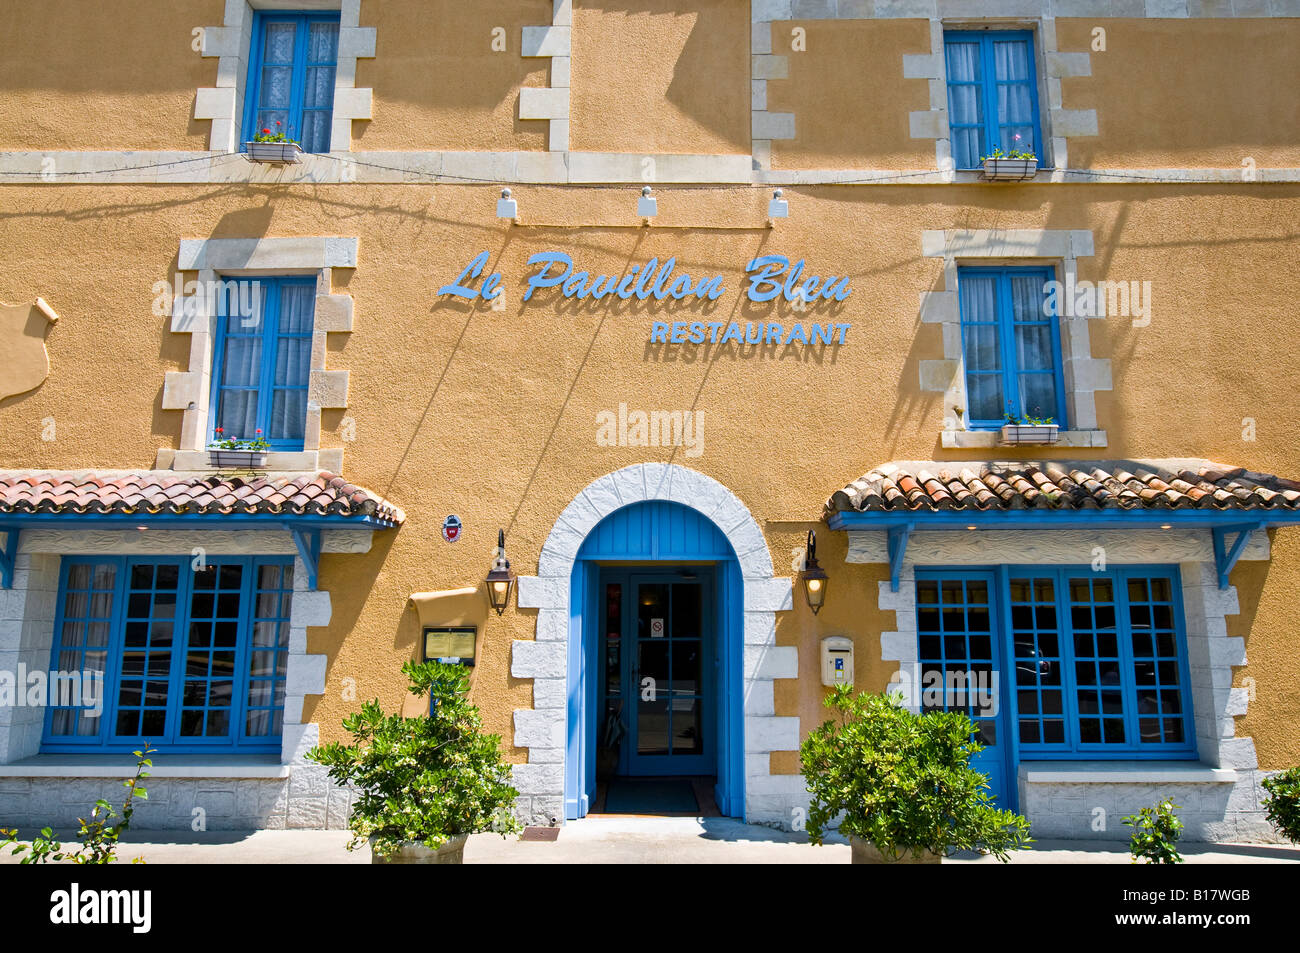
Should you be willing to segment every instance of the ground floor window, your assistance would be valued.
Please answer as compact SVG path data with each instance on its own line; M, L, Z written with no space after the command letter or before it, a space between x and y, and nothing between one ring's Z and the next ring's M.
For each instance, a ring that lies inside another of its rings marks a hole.
M289 557L216 557L200 560L189 557L70 557L63 559L51 665L51 690L43 747L61 750L130 750L145 741L175 751L207 751L217 748L279 752L282 729L294 565Z
M1002 567L985 570L917 571L916 593L918 639L923 709L964 709L993 729L1001 713L1022 758L1191 757L1195 752L1189 673L1176 567L1121 567L1098 572L1086 567ZM991 688L992 706L973 687ZM926 684L947 686L944 692L926 693ZM953 685L967 689L954 697Z

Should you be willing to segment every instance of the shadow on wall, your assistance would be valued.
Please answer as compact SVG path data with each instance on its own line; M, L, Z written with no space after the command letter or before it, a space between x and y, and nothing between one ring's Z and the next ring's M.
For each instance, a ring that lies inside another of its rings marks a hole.
M749 3L736 0L607 0L594 4L575 5L573 60L575 68L573 136L574 148L597 151L724 152L747 154L750 150ZM665 88L662 66L680 41L680 49ZM594 61L601 65L582 82L583 61ZM599 128L592 128L591 118L604 117ZM661 96L673 109L665 111L657 100ZM707 130L714 137L701 136L700 130ZM689 120L682 127L675 119Z
M460 0L386 0L381 4L363 4L361 25L377 28L377 58L359 61L357 86L374 88L377 99L402 100L421 105L462 110L468 115L491 109L508 98L517 98L516 91L532 73L546 72L547 58L522 58L520 47L523 26L547 26L554 16L551 0L476 0L471 4ZM519 127L534 130L536 122ZM499 52L494 44L505 45Z

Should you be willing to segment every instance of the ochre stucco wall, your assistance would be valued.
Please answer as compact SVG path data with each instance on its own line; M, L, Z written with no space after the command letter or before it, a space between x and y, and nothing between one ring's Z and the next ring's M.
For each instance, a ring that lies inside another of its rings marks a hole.
M635 3L574 4L570 147L575 150L619 152L722 154L747 154L750 149L749 4L728 0L690 0L689 4L664 0L639 0Z
M330 337L329 367L352 370L347 415L355 420L356 441L340 444L341 411L324 413L322 444L346 447L344 475L402 505L409 517L401 531L378 534L371 554L324 557L320 585L332 591L333 621L309 632L309 651L330 654L326 694L307 700L305 714L331 739L352 703L342 700L343 677L355 678L358 698L402 699L398 665L418 650L410 592L478 585L489 567L497 527L505 527L515 570L530 575L558 513L592 480L628 464L658 459L696 468L729 487L755 514L781 576L828 495L877 463L893 459L976 459L988 452L940 450L941 395L918 390L918 362L943 356L939 330L917 320L917 293L941 287L941 263L921 256L921 231L955 226L1092 229L1100 255L1080 261L1081 277L1153 281L1154 317L1146 329L1118 319L1092 322L1093 355L1113 360L1116 391L1098 402L1112 444L1104 450L1053 449L1054 459L1197 455L1278 474L1300 474L1294 399L1300 377L1287 328L1300 283L1292 264L1300 186L1028 186L916 186L790 189L791 218L766 229L764 192L746 189L660 190L660 216L649 230L634 223L635 191L518 187L522 220L557 227L510 227L495 219L493 186L0 186L0 303L46 299L62 318L48 335L51 377L32 392L0 402L0 467L149 468L158 449L177 446L182 414L160 409L163 374L186 365L189 341L151 313L154 283L172 275L179 238L317 235L359 235L359 268L336 272L335 288L355 296L355 331ZM1284 529L1272 565L1241 564L1234 575L1247 608L1259 589L1259 605L1231 623L1247 640L1259 699L1245 721L1266 768L1300 762L1292 600L1300 577L1300 537ZM860 685L883 688L890 667L879 661L878 634L896 626L875 604L883 567L844 565L842 536L822 528L819 552L833 579L829 604L815 620L801 604L778 618L777 643L800 646L800 680L777 682L778 714L800 714L805 732L824 718L814 652L823 634L854 634ZM697 275L724 274L728 293L711 308L687 302L575 303L543 291L523 305L529 254L567 250L592 272L617 273L656 254ZM846 345L821 351L647 344L650 323L659 320L852 321ZM741 270L751 256L771 251L806 258L812 272L851 274L854 294L839 307L796 315L787 307L743 303ZM513 608L487 623L474 689L490 729L512 738L511 711L529 705L531 685L509 677L510 641L533 638L535 612ZM704 452L596 445L595 415L624 402L634 409L694 409L704 414ZM434 296L485 248L503 277L505 311ZM444 544L438 527L449 512L465 520L461 543ZM1242 417L1256 420L1258 439L1242 441ZM57 439L42 440L45 419L53 417ZM779 755L776 770L794 770L793 755Z
M545 150L548 123L518 119L519 88L547 86L549 59L520 57L521 28L549 24L553 13L550 0L386 0L361 4L361 26L376 28L376 57L358 60L356 86L373 88L372 120L353 123L353 150ZM505 29L505 52L493 52L494 29Z
M772 167L782 169L858 168L913 169L934 167L934 141L910 138L908 112L929 109L928 80L903 78L902 55L930 53L929 21L900 19L877 21L800 21L772 23L772 53L787 57L788 79L767 81L767 109L772 112L789 112L795 115L795 139L772 142ZM803 51L793 50L795 27L805 30Z
M195 89L215 83L216 59L204 59L192 47L192 29L222 23L223 0L5 0L0 6L0 129L0 150L93 150L97 149L206 150L211 122L193 120Z
M1062 79L1062 101L1066 110L1097 109L1099 136L1070 139L1069 164L1076 168L1240 168L1243 158L1252 157L1258 167L1300 167L1300 99L1296 97L1295 64L1300 61L1300 18L1147 20L1071 19L1057 19L1058 48L1063 52L1091 51L1093 28L1105 29L1106 51L1091 53L1091 76Z

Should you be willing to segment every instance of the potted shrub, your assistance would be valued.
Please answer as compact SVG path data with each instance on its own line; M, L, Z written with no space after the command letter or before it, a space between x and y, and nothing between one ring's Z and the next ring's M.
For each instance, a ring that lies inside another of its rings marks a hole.
M983 850L1005 862L1011 850L1024 849L1030 842L1027 819L994 806L985 775L969 765L970 758L984 748L974 739L975 724L962 712L914 713L903 707L900 695L853 694L851 686L835 686L824 702L840 716L817 727L801 745L801 765L811 797L807 826L812 843L822 844L825 832L839 816L839 830L850 839L853 863L938 863L949 849Z
M1267 818L1280 835L1293 843L1300 844L1300 767L1294 767L1278 774L1265 778L1261 783L1268 795L1262 801L1267 813Z
M1035 152L1020 148L1020 135L1016 135L1012 146L1008 151L1004 151L998 146L987 156L982 157L983 176L986 180L997 181L1019 181L1031 179L1037 174L1038 160Z
M1182 863L1183 859L1177 849L1177 843L1183 828L1182 821L1175 815L1179 807L1167 797L1153 807L1142 808L1138 815L1125 816L1121 822L1133 830L1130 841L1131 861L1136 864L1143 859L1152 864L1171 864Z
M1019 445L1023 444L1042 445L1053 445L1059 440L1059 426L1052 417L1041 418L1027 415L1023 416L1008 413L1004 414L1006 422L1000 432L1002 445Z
M270 128L264 128L254 136L253 140L245 143L247 157L251 161L275 164L287 164L298 163L301 149L297 142L288 138L281 129L282 121L276 121L274 133Z
M265 467L270 445L263 437L261 428L257 429L255 438L250 440L225 437L223 428L217 427L215 433L216 439L208 445L209 460L212 466L222 468L257 469Z
M330 778L342 785L351 784L359 791L349 822L352 835L349 850L369 841L374 863L461 864L467 835L492 829L504 836L521 828L510 811L518 794L510 784L510 768L500 760L499 736L482 734L479 710L467 701L468 668L432 661L423 663L408 662L402 667L415 697L430 699L428 716L384 715L376 699L342 721L354 740L352 744L331 743L312 748L306 759L328 767Z

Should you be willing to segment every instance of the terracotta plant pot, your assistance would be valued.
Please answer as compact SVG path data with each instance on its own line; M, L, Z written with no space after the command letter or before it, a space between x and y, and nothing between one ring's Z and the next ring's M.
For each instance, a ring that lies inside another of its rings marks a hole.
M468 835L460 835L450 839L437 849L431 849L418 842L407 843L398 851L385 857L379 856L372 851L372 864L462 864L464 848Z
M1023 444L1044 445L1051 445L1057 443L1059 436L1059 425L1055 424L1039 425L1017 424L1006 424L1001 429L1001 443L1005 445L1019 445Z
M910 851L903 852L898 860L892 860L884 856L873 844L855 837L850 837L851 853L851 863L856 864L939 864L942 860L942 855L926 850L918 860Z
M219 468L242 469L261 469L266 466L267 458L267 451L229 450L208 449L211 466Z
M246 142L246 156L250 161L274 164L291 164L298 163L301 150L300 146L293 142Z
M1038 159L987 158L983 162L983 176L986 180L997 181L1021 181L1031 179L1036 175L1038 164Z

